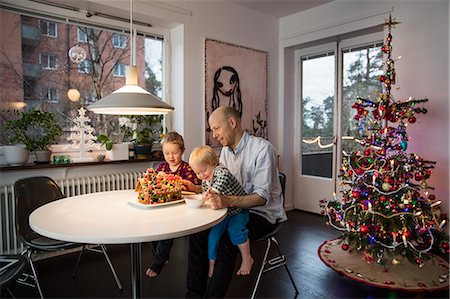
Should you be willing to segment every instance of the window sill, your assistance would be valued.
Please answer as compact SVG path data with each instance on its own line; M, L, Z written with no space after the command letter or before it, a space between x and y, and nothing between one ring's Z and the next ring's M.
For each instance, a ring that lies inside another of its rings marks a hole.
M25 170L42 169L63 168L67 168L89 166L111 165L114 164L124 164L144 162L161 162L164 160L150 159L129 159L131 160L109 161L104 161L100 162L96 161L95 162L73 163L66 164L40 163L29 163L24 165L16 166L11 166L7 164L0 164L0 172L9 171Z

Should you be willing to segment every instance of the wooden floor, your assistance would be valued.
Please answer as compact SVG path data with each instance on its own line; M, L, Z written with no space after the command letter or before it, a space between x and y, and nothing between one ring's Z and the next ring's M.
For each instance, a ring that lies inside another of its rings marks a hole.
M325 225L324 219L320 216L295 210L288 212L289 219L280 231L277 238L288 260L288 264L300 291L298 298L441 298L449 298L448 291L421 293L398 292L377 288L354 282L338 274L323 264L320 260L317 253L318 248L324 241L337 237L338 233ZM45 298L127 298L131 297L130 282L130 266L129 245L109 245L108 249L110 256L124 287L123 292L119 292L112 276L103 257L94 253L87 253L83 258L76 278L72 279L71 275L77 259L77 254L70 254L36 262ZM185 290L186 263L188 243L186 238L176 239L170 261L157 278L150 279L144 276L143 281L142 293L145 298L177 298L184 297ZM262 298L294 298L295 293L284 268L279 268L264 275L256 297ZM255 280L256 270L248 277L234 277L227 295L228 298L249 298ZM25 286L15 285L11 288L15 296L19 298L38 298L37 290ZM252 252L256 260L260 262L264 249L265 242L252 243ZM143 272L151 260L151 250L149 244L143 244ZM256 267L260 265L257 261Z

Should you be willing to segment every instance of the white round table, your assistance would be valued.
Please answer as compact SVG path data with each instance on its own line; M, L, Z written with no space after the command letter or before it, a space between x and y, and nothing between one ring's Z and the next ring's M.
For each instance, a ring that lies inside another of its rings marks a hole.
M114 191L93 193L70 197L48 203L32 212L29 218L30 225L33 230L42 235L54 239L72 242L94 244L131 244L132 270L132 298L141 298L141 243L145 242L176 238L192 234L210 228L225 218L227 209L215 210L205 207L196 209L187 207L184 202L159 206L152 206L140 205L137 200L137 193L133 190L123 190L121 191Z

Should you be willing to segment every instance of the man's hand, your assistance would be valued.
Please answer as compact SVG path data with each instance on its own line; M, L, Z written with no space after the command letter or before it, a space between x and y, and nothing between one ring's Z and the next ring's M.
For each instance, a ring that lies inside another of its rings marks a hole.
M205 193L205 200L210 203L209 204L212 209L220 209L228 207L228 203L227 198L226 196L222 195L216 193L210 189Z

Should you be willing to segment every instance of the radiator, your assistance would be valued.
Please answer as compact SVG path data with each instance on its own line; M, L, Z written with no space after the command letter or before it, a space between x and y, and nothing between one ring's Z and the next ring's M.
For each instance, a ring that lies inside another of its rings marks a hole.
M138 178L142 176L142 172L129 172L125 173L106 175L56 180L58 184L65 196L72 196L90 193L108 191L133 189L134 188ZM15 215L16 211L14 189L14 185L4 185L0 187L0 216L1 220L0 239L0 254L19 254L23 252L25 248L18 238L15 229Z

